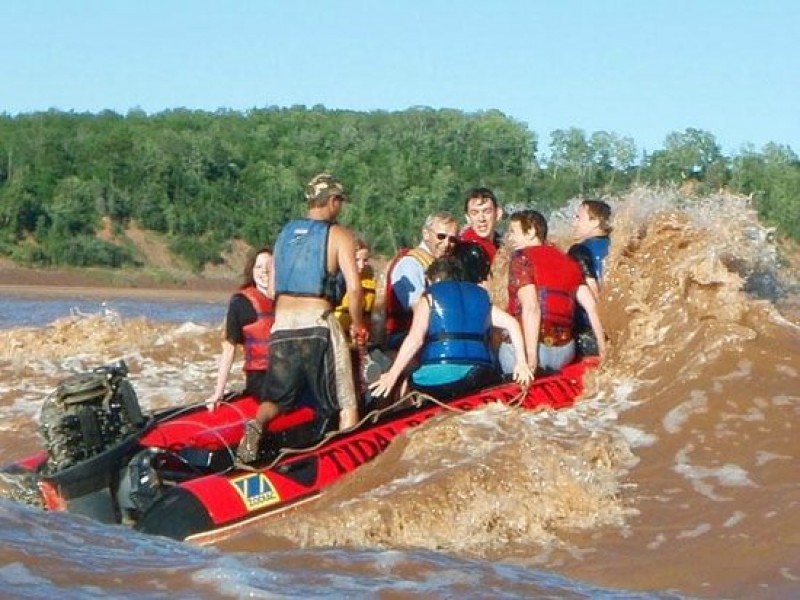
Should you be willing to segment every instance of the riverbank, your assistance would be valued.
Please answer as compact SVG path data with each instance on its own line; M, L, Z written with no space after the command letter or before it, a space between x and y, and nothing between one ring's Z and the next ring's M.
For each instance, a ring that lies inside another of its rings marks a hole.
M234 273L216 275L212 277L176 272L149 272L130 270L86 269L33 269L6 263L0 265L0 295L23 297L61 297L78 295L95 298L162 298L191 299L215 301L227 298L237 288L238 280Z

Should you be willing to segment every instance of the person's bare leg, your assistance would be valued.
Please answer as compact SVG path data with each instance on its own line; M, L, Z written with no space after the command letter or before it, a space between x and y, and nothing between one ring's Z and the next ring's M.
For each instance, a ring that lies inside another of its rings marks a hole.
M279 414L279 408L277 404L269 401L265 401L260 404L255 416L255 420L259 422L262 427L268 422L274 418Z
M340 420L339 430L342 431L350 428L356 425L358 421L358 407L352 407L350 408L342 409L339 414L339 422Z

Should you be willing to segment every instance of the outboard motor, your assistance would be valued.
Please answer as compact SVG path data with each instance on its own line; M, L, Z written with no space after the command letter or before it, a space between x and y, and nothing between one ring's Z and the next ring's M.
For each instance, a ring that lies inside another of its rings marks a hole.
M45 469L47 474L55 473L96 456L142 428L146 420L142 414L135 391L127 379L128 369L124 361L120 361L100 367L90 372L71 376L60 383L53 394L46 399L41 412L40 431L44 439L49 458Z

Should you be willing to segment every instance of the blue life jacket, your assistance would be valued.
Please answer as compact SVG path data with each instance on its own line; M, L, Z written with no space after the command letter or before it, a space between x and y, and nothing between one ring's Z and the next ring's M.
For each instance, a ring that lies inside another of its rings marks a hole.
M605 258L607 257L610 243L610 238L607 236L597 236L585 240L577 245L589 253L591 257L591 269L599 288L602 288L602 282ZM591 326L590 321L583 307L579 306L576 312L576 332L591 331Z
M494 360L489 344L489 336L491 329L491 305L488 292L476 284L456 281L443 281L432 284L429 288L428 293L431 299L431 310L427 336L420 358L421 364L481 364L494 365Z
M610 240L608 236L593 237L583 241L580 245L584 246L590 253L592 258L593 271L599 286L602 280L604 268L604 262L609 250Z
M327 255L329 232L331 223L327 221L308 219L299 219L286 224L279 234L275 246L274 257L275 279L275 298L282 294L325 298L335 304L337 300L335 291L336 274L327 272Z

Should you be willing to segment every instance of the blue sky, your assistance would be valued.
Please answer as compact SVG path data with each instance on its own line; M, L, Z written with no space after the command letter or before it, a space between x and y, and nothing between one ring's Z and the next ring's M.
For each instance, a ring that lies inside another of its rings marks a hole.
M632 138L640 150L661 149L668 133L692 127L711 132L726 154L738 153L746 143L758 150L769 141L787 145L800 154L800 3L795 0L480 0L195 0L4 0L0 12L0 111L10 115L54 108L79 112L109 109L122 113L137 107L150 113L172 108L244 110L269 106L315 105L354 110L401 110L415 105L470 111L497 109L524 123L538 135L544 153L551 130L577 127L587 132L608 131Z

